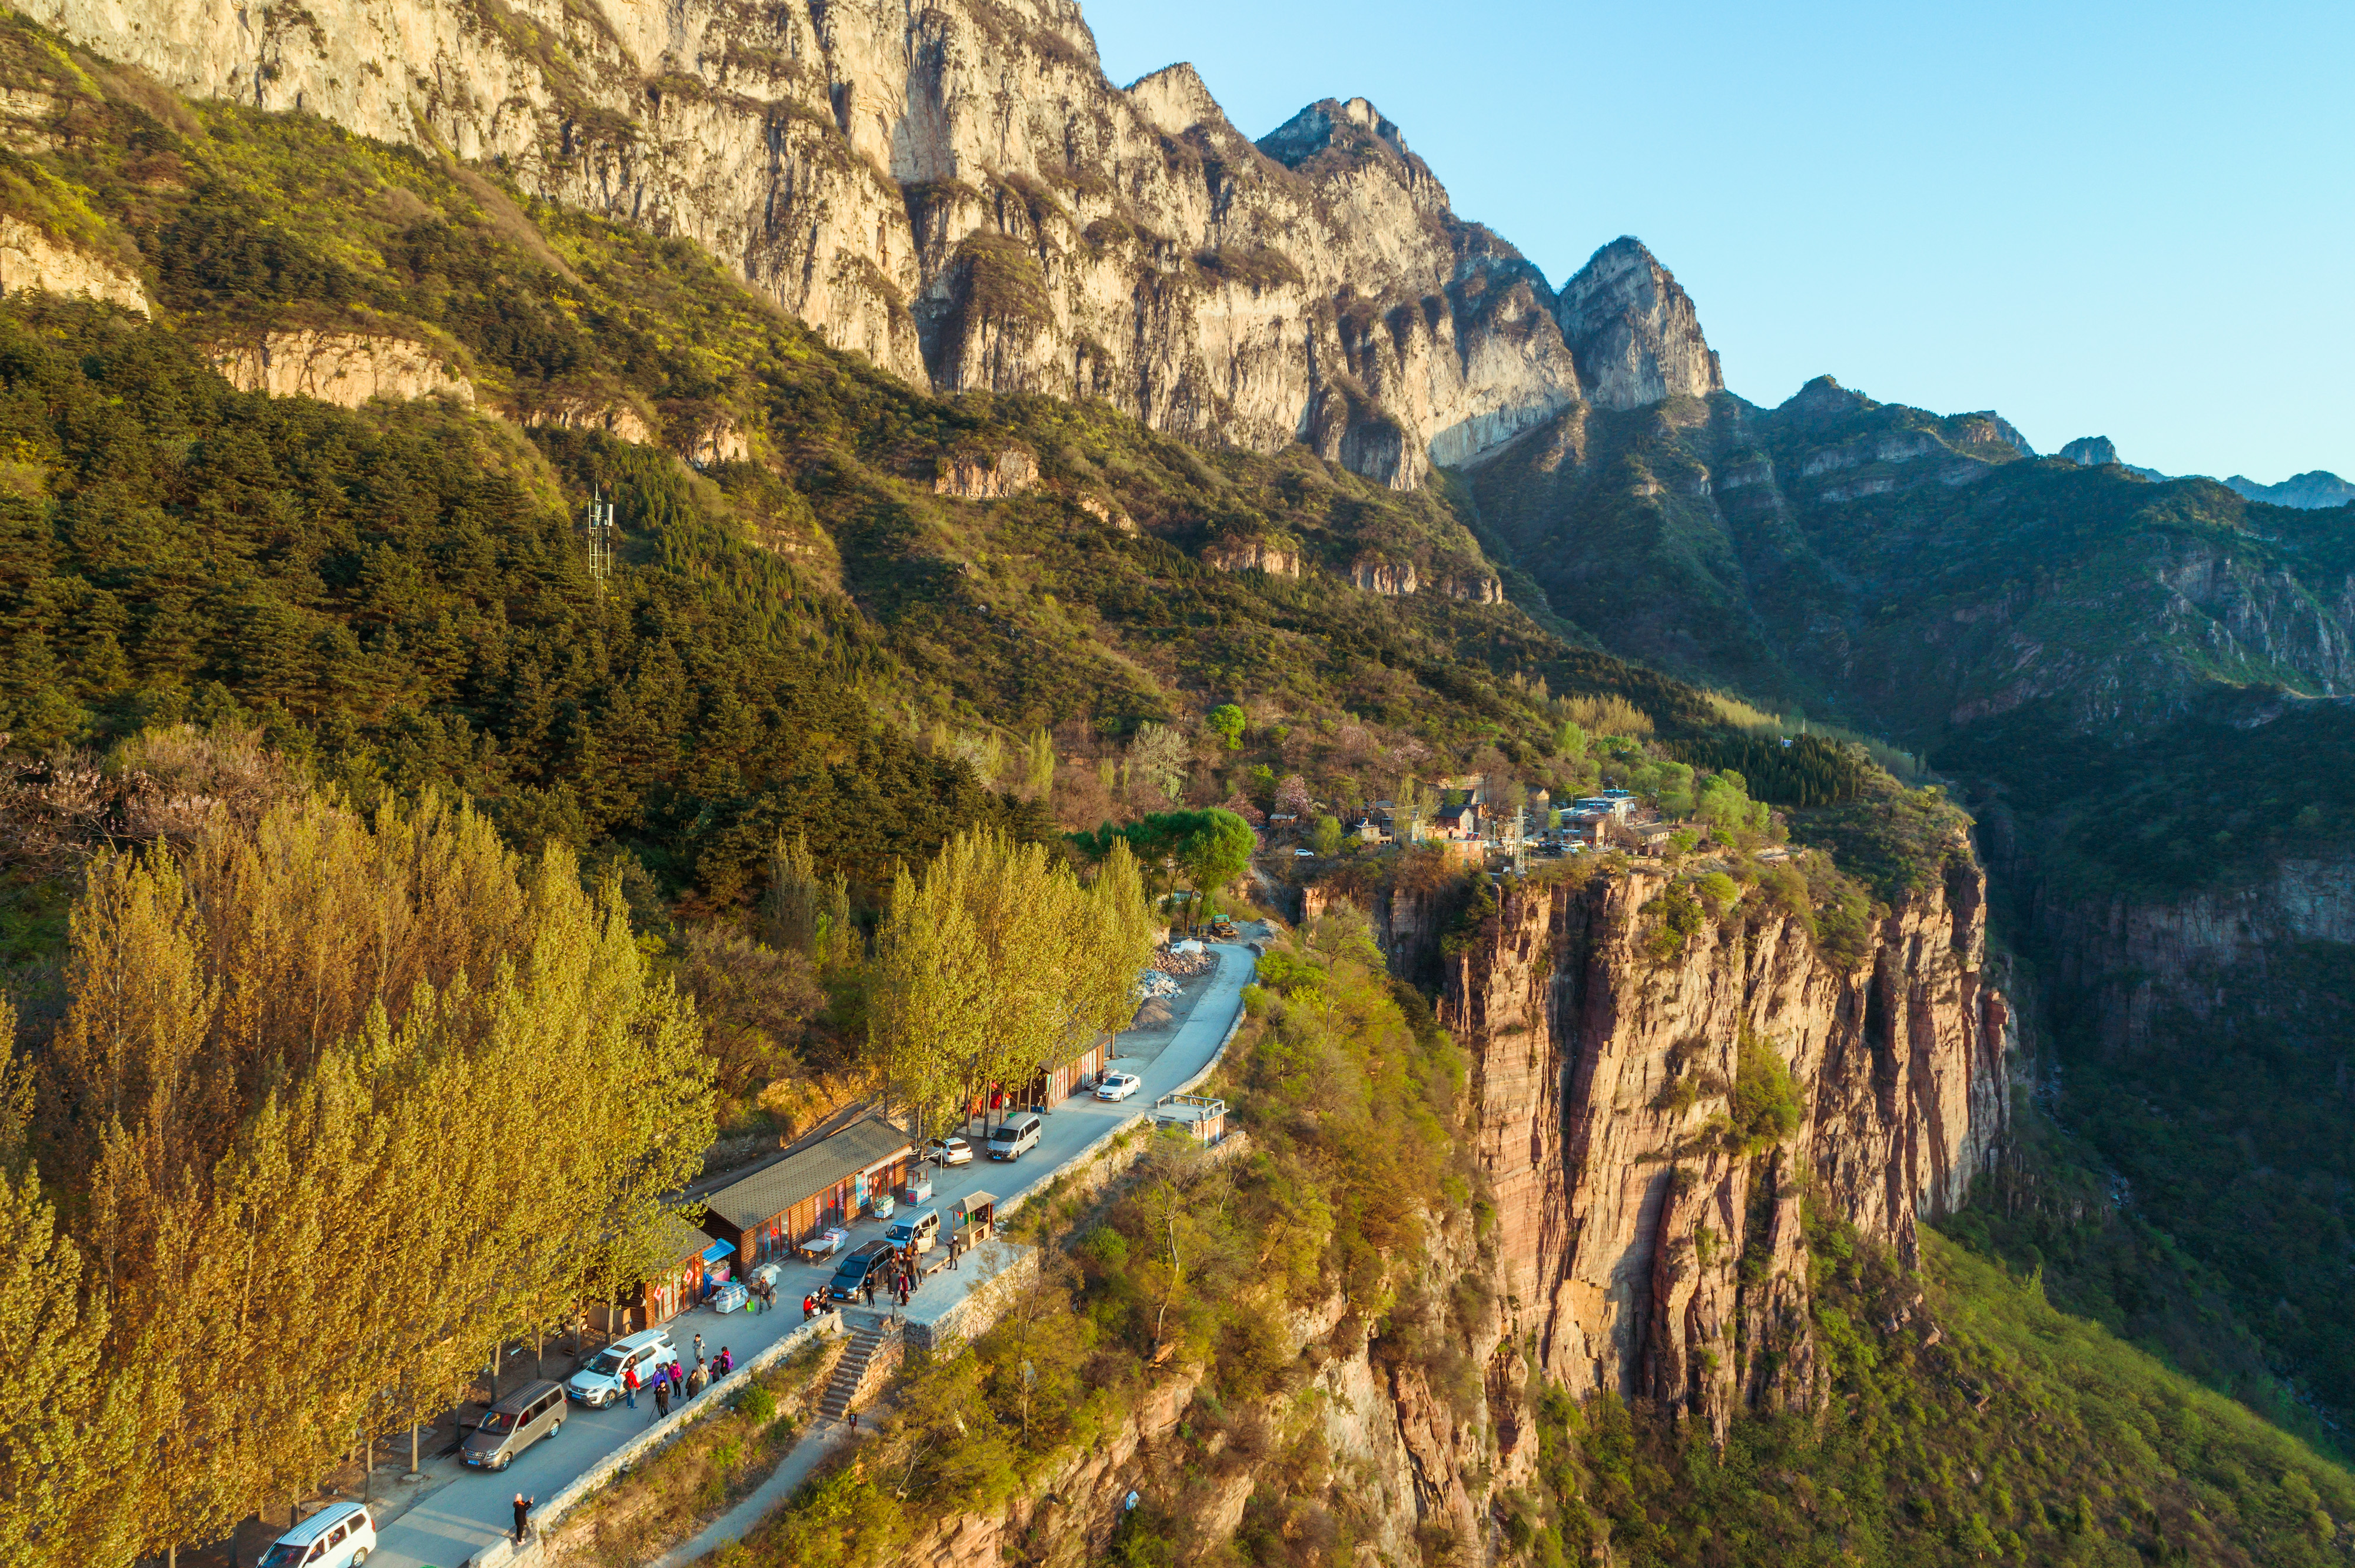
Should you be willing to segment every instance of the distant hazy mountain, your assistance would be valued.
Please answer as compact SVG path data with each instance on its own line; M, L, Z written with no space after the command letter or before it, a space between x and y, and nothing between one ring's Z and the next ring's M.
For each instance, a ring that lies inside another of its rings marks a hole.
M2277 484L2264 485L2236 474L2223 481L2224 485L2247 498L2280 505L2307 509L2335 507L2355 500L2355 483L2332 472L2318 470L2298 474Z
M2355 501L2355 483L2325 470L2301 473L2279 483L2266 486L2237 474L2220 482L2246 499L2301 509L2331 508ZM2113 442L2106 437L2080 438L2062 448L2058 455L2084 466L2115 464L2140 477L2158 482L2172 477L2158 471L2120 462Z

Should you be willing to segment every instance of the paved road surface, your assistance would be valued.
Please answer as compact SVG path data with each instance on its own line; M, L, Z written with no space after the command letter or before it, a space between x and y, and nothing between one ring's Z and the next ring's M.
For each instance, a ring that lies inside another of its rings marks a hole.
M1167 1024L1117 1035L1114 1065L1145 1080L1139 1094L1118 1105L1076 1096L1048 1113L1039 1144L1017 1162L993 1162L982 1157L967 1167L936 1171L932 1205L945 1213L957 1196L975 1191L991 1192L1002 1201L1043 1185L1096 1139L1201 1072L1219 1047L1241 1006L1240 992L1252 974L1253 953L1237 943L1213 946L1219 964L1212 975L1188 986L1178 1001L1191 1004ZM547 1499L655 1420L651 1398L641 1395L638 1407L591 1411L574 1402L558 1435L537 1444L499 1474L463 1470L382 1526L370 1568L455 1568L511 1529L514 1495ZM778 1284L779 1310L753 1317L698 1308L667 1324L683 1358L690 1358L693 1337L700 1332L709 1354L727 1345L740 1362L801 1323L797 1302L831 1275L831 1263L785 1266ZM931 1316L979 1278L975 1272L938 1272L924 1282L911 1306ZM849 1245L880 1237L889 1222L867 1220L852 1225ZM730 1521L740 1535L764 1510ZM455 1462L444 1460L434 1467L448 1476Z

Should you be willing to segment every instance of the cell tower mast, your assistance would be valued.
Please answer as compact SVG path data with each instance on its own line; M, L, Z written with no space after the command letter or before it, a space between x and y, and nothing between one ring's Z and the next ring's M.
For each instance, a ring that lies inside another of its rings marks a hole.
M588 568L602 600L613 564L614 511L613 503L603 498L601 488L592 493L585 528L588 548Z

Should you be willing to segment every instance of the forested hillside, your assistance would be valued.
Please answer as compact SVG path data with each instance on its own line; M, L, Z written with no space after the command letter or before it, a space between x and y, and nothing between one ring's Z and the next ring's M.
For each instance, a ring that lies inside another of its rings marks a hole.
M725 1139L768 1150L881 1086L941 1123L1126 1019L1172 890L1334 913L1277 936L1220 1080L1251 1140L1225 1165L1159 1150L1102 1198L1039 1205L1046 1284L1008 1331L910 1373L875 1448L826 1470L752 1551L779 1564L904 1561L960 1510L1009 1510L1053 1536L1062 1473L1190 1380L1162 1489L1133 1515L1055 1547L1129 1563L1529 1562L2346 1562L2355 1496L2311 1410L2346 1409L2344 1116L2313 1088L2342 1036L2337 948L2292 952L2288 1032L2243 989L2207 1061L2071 1058L2068 1089L2009 1080L2001 980L2037 1000L2036 889L2005 900L2019 969L1907 937L1925 906L1981 907L1968 805L1990 857L2068 866L2068 895L2250 887L2281 857L2355 835L2335 707L2293 702L2340 681L2322 579L2350 566L2334 520L2021 458L2003 424L1812 395L1769 415L1721 396L1606 411L1574 403L1487 465L1395 490L1297 447L1258 453L1180 441L1091 400L928 392L826 342L687 242L536 200L508 167L365 140L314 116L184 100L15 16L0 28L0 236L48 282L0 299L0 1372L38 1393L0 1424L0 1559L126 1563L201 1542L316 1484L354 1444L430 1422L487 1355L546 1340L647 1273L654 1225ZM1954 968L1933 1001L1987 1037L1973 1086L2034 1128L1921 1267L1843 1227L1781 1154L1812 1116L1740 996L1692 988L1696 1024L1617 1096L1668 1152L1628 1164L1631 1215L1736 1162L1768 1197L1691 1231L1700 1266L1806 1287L1777 1330L1821 1364L1713 1432L1668 1393L1571 1399L1497 1323L1495 1150L1471 1118L1465 1057L1410 980L1495 938L1499 905L1549 877L1629 888L1628 997L1668 1008L1678 961L1707 948L1855 986L1856 1071L1885 1088L1899 967ZM1477 803L1537 824L1606 787L1657 821L1649 858L1623 838L1525 885L1471 853L1344 836ZM1325 1397L1342 1376L1447 1462L1378 1520ZM2176 548L2227 553L2294 631L2267 641L2148 568ZM1997 652L2104 627L2007 686ZM2062 1308L2094 1316L2243 1402L2232 1406ZM565 1156L513 1170L485 1127ZM2230 1319L2210 1361L2184 1350L2198 1313ZM2055 1155L2041 1103L2095 1148ZM2040 1013L2090 1044L2108 1013ZM1711 1033L1742 1065L1688 1072ZM2234 796L2212 810L2191 794L2228 767ZM611 562L583 524L612 503ZM2113 1174L2147 1207L2102 1206Z
M1613 692L1686 731L1714 720L1691 692L1564 641L1509 608L1429 593L1391 599L1348 586L1351 566L1368 558L1479 586L1480 550L1438 493L1391 493L1309 457L1202 453L1101 410L1039 399L936 400L820 345L689 247L519 201L486 175L364 142L312 119L186 105L90 68L18 21L6 33L9 69L59 106L38 124L52 151L15 164L61 233L95 234L135 263L162 312L156 325L62 302L10 307L11 625L22 632L1 699L20 747L120 734L148 721L251 716L341 780L458 780L527 837L623 838L669 882L730 903L777 832L812 830L828 859L878 875L884 858L996 810L942 761L961 746L989 788L1007 782L1011 748L1042 729L1090 775L1136 727L1246 697L1292 736L1291 753L1362 771L1368 797L1482 749L1541 767L1560 723L1542 693ZM231 391L207 362L300 348L299 332L336 334L359 355L423 355L469 390L357 409ZM622 568L602 588L590 581L576 526L596 490L615 500ZM939 493L940 475L993 471L1009 450L1039 482L994 503ZM1250 546L1286 553L1299 576L1208 567Z

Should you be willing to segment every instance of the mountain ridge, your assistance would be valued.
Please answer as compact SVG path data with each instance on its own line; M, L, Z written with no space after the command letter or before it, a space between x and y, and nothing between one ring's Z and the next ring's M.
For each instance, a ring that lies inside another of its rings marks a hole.
M2169 475L2154 469L2122 462L2113 443L2107 437L2087 437L2070 442L2057 454L2086 467L2114 464L2137 476L2158 483L2179 478L2206 479L2220 484L2248 500L2301 510L2326 510L2355 502L2355 483L2325 470L2309 471L2275 484L2263 484L2238 474L2216 482L2208 475Z
M1119 90L1104 78L1080 8L1062 0L954 0L911 13L877 5L793 4L755 14L701 0L676 7L619 1L594 15L549 0L487 12L461 0L337 0L245 22L193 0L129 9L102 0L57 0L44 19L78 43L151 73L174 92L316 114L357 132L498 168L532 196L695 240L828 340L933 391L1034 392L1104 401L1169 434L1267 452L1295 441L1397 488L1481 453L1586 394L1543 276L1489 230L1453 215L1443 185L1364 99L1314 103L1265 140L1293 160L1273 158L1235 130L1191 67L1173 65ZM1638 325L1613 339L1614 373L1680 386L1702 344L1673 343L1663 371Z

